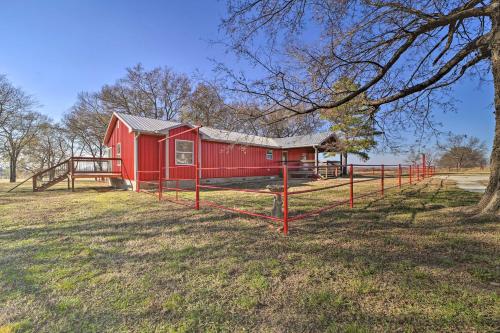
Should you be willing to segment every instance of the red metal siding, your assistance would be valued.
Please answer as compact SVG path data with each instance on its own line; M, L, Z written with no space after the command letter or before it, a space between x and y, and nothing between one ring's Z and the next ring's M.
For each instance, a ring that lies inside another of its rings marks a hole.
M118 173L121 169L123 179L134 180L134 133L129 132L128 127L124 123L119 120L117 120L114 125L114 127L107 146L112 148L112 157L117 157L116 153L117 153L116 147L119 142L121 146L121 152L122 166L120 167L117 162L113 162L113 171Z
M138 145L139 155L139 162L138 160L140 175L140 180L145 181L158 180L158 172L159 167L158 162L158 149L159 145L158 141L164 138L164 136L158 136L142 134L139 137Z
M216 178L239 177L266 176L279 175L281 171L276 167L281 165L282 150L278 149L208 141L201 141L201 167L212 168L237 167L273 167L275 168L254 169L202 170L201 178ZM139 135L139 169L141 173L141 181L158 180L158 141L164 138L163 136L146 135ZM196 141L196 135L193 130L170 139L168 153L170 179L195 179L195 166L176 165L175 152L175 140L181 140ZM301 160L303 153L307 153L307 160L314 160L314 150L310 148L296 148L287 150L289 161ZM188 126L184 126L170 130L170 136L189 130ZM162 162L162 173L165 177L165 146L163 142L161 146ZM273 159L269 160L265 157L268 149L273 150Z
M275 167L280 166L281 156L281 150L277 149L273 149L273 160L266 159L266 153L269 148L224 143L208 141L202 141L202 163L203 167L215 168L218 167ZM276 168L271 168L267 169L249 169L227 170L204 170L202 173L202 178L246 177L257 176L264 176L279 175L280 171Z
M314 157L315 153L314 148L306 147L308 148L297 148L287 149L288 153L288 160L291 161L298 161L302 160L302 154L306 153L306 160L314 160L315 156Z

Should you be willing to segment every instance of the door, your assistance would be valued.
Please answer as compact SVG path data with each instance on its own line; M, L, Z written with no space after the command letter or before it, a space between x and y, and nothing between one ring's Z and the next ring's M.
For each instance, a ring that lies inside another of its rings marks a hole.
M288 152L286 151L282 151L282 162L283 164L287 164L288 160Z

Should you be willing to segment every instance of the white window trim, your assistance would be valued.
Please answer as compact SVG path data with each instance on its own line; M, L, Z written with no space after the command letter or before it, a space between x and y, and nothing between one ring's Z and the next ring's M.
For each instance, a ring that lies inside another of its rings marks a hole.
M117 143L116 146L116 158L121 158L121 143ZM117 166L121 166L121 160L117 160L116 163L117 161Z
M271 149L267 149L266 152L266 160L273 160L274 158L274 151ZM272 158L269 158L269 151L270 153L270 157Z
M190 140L184 140L176 139L174 143L174 151L175 165L187 166L194 165L194 160L195 158L194 153L195 149L194 145L194 141ZM191 143L192 149L192 151L191 152L187 152L183 151L178 153L191 153L192 155L192 163L183 163L179 164L177 158L177 152L178 154L177 147L177 142L187 142Z

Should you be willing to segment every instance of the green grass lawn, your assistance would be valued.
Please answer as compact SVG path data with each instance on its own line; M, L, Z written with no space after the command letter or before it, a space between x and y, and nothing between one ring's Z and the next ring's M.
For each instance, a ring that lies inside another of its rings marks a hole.
M398 331L407 332L438 331L492 332L500 326L500 307L500 233L498 221L471 219L462 206L471 206L479 200L478 194L461 191L448 182L435 179L405 189L388 191L385 198L376 197L359 200L354 210L344 206L316 217L291 223L289 237L276 232L277 225L270 222L209 209L197 211L168 202L160 202L152 195L127 191L113 191L97 183L79 182L75 193L64 190L64 184L42 193L31 193L26 186L16 193L5 193L8 183L0 184L0 332L61 332L78 331L187 332L191 331L342 332ZM206 191L201 197L236 207L250 207L256 211L268 212L271 206L269 197L253 194L238 196L233 192ZM345 197L345 189L291 198L291 210L295 214ZM298 184L291 190L322 185L318 183Z

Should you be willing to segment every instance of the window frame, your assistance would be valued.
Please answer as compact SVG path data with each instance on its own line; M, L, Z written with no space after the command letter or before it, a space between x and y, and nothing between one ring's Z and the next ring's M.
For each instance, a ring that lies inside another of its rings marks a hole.
M273 149L267 149L266 152L266 160L273 160L274 158L274 153ZM268 157L270 156L271 158Z
M121 159L121 143L117 143L116 146L115 152L116 150L115 156L116 158L120 158ZM118 160L117 161L116 160L117 166L121 166L121 160Z
M174 144L174 151L175 165L186 166L194 166L195 156L195 148L194 144L195 144L193 140L189 140L175 139ZM192 162L190 163L178 163L177 154L180 153L185 153L183 154L191 153L192 157ZM177 144L177 142L189 142L191 145L192 149L189 153L189 151L178 151Z

